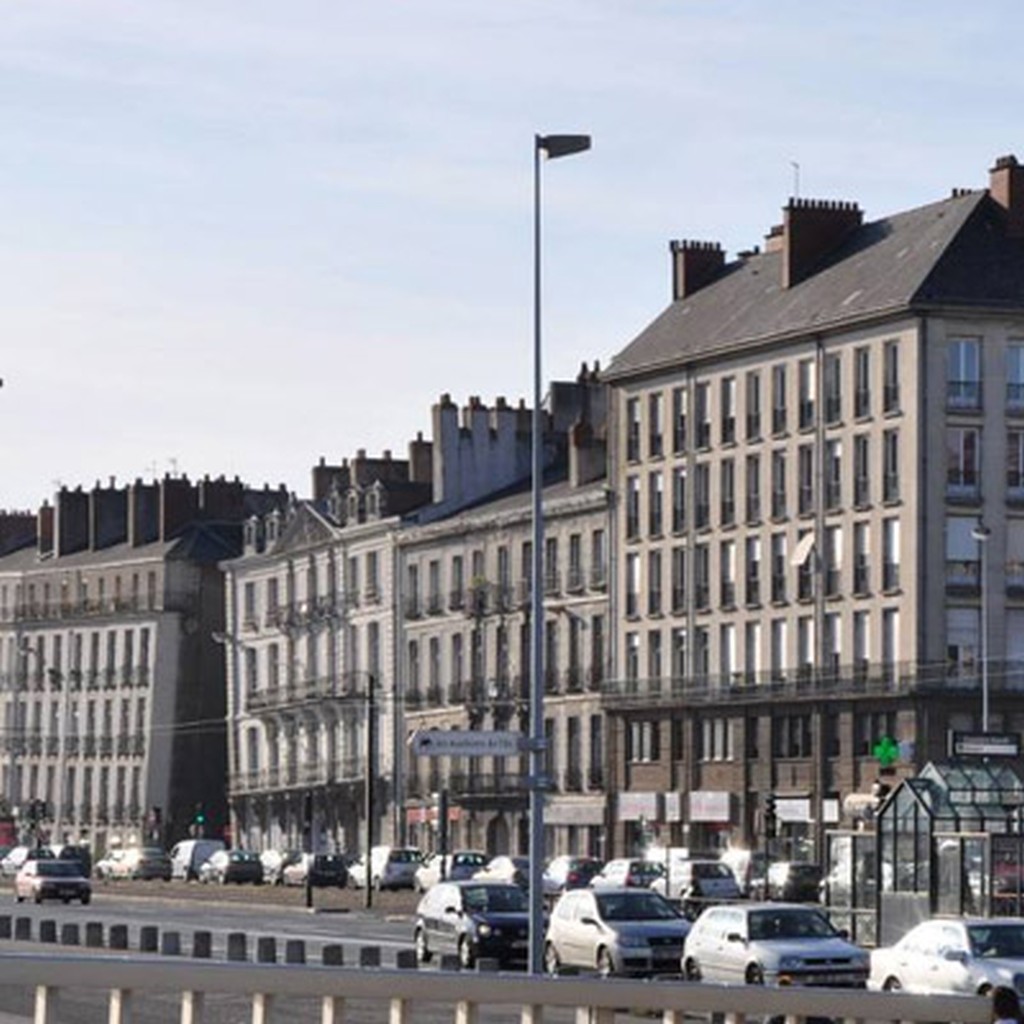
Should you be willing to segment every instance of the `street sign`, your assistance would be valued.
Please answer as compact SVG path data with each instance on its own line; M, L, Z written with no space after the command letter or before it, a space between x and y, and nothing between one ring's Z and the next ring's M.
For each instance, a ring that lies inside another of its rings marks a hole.
M409 741L412 753L421 756L510 756L522 753L525 738L522 733L503 731L457 730L431 730L415 731Z
M1021 757L1021 740L1019 734L1003 734L985 733L971 734L953 731L950 738L950 757Z

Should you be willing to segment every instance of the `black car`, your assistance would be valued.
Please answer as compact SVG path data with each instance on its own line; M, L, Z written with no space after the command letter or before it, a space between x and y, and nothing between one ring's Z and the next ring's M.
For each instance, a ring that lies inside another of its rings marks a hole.
M417 908L414 937L417 960L421 963L429 962L436 953L456 953L463 969L472 969L479 958L494 958L501 966L526 965L529 947L529 905L527 893L515 883L466 880L436 884L424 895Z

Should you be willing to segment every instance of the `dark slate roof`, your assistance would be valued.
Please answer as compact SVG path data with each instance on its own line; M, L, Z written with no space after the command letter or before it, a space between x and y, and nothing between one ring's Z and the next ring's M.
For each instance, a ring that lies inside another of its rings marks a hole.
M761 253L729 263L715 281L685 299L674 302L613 359L603 376L609 380L660 369L692 359L719 354L755 343L802 334L931 305L957 304L1024 307L1024 242L1006 239L1002 212L984 191L974 191L860 226L812 275L789 289L782 288L782 252Z

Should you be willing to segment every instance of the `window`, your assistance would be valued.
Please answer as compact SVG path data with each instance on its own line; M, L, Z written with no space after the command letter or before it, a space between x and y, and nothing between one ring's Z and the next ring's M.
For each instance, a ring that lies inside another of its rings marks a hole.
M648 535L654 537L660 537L663 531L663 477L661 472L651 472L648 478Z
M1016 340L1008 342L1006 353L1006 370L1007 390L1006 399L1008 411L1019 412L1024 410L1024 342Z
M674 454L680 454L685 453L687 447L686 443L687 435L687 391L682 387L673 389L672 394L673 447Z
M744 672L748 681L755 682L759 680L761 669L761 624L757 621L751 621L744 626Z
M674 679L682 679L688 675L687 660L688 653L687 632L684 627L672 629L671 638L671 671Z
M813 533L809 529L799 532L797 546L794 550L793 561L797 563L797 596L799 601L808 601L814 599L814 574L816 554L811 540ZM801 560L801 548L803 548L803 556ZM810 547L804 546L811 543Z
M869 571L870 558L869 525L865 522L854 523L853 532L854 559L853 566L853 592L857 595L865 595L870 592Z
M684 611L686 607L686 549L682 547L673 547L671 554L671 561L672 611L677 614Z
M841 486L842 474L842 442L838 440L831 440L825 443L825 488L824 503L827 511L836 511L841 507L842 501Z
M719 663L721 676L720 685L728 685L737 666L736 654L736 629L734 623L725 623L720 626L719 633Z
M638 461L640 457L640 435L641 431L640 412L640 402L638 398L629 398L626 403L626 455L627 461L632 462Z
M772 755L777 758L807 758L813 756L811 722L811 715L781 715L772 719Z
M747 455L746 460L746 520L748 524L755 524L761 521L761 495L760 472L761 459L759 455Z
M815 394L816 390L815 367L814 361L810 359L800 360L798 367L798 396L799 428L803 430L812 428L815 424L816 415L815 410Z
M724 527L735 525L735 465L733 459L723 459L720 465L720 525Z
M706 529L710 524L710 466L706 463L700 463L695 468L694 522L697 529Z
M973 533L977 526L978 520L973 516L951 516L946 518L945 527L946 588L966 588L974 591L979 585L980 581L979 542L974 538Z
M640 478L636 476L629 476L626 481L626 539L637 539L640 535Z
M578 594L585 586L582 550L583 546L581 534L574 533L569 536L569 563L567 573L567 589ZM505 575L502 575L502 564L501 555L503 551L507 552L507 548L499 548L499 584L502 594L508 593L511 583L508 577L508 571L507 561L504 569ZM510 607L503 603L502 608Z
M776 435L785 433L787 426L786 366L781 364L772 367L772 432Z
M947 406L952 409L978 409L981 405L981 345L979 339L964 339L950 341L947 351Z
M784 602L786 598L786 539L784 533L776 533L771 536L771 600L776 603Z
M607 567L605 533L604 529L594 529L591 535L590 569L591 579L591 586L599 589L606 586L607 576Z
M870 349L866 347L860 347L854 350L854 418L864 418L870 415L870 374L871 370L870 355Z
M773 519L784 519L787 511L786 492L786 452L780 449L772 452L771 459L771 514Z
M883 610L882 617L882 665L888 679L894 676L898 659L899 645L899 608L888 608Z
M798 513L802 515L814 512L814 450L812 445L801 445L798 450Z
M720 605L726 609L734 608L736 604L736 549L735 542L730 540L721 543L719 549L720 564L719 568L721 584L720 599Z
M746 438L749 443L761 439L761 374L757 371L751 371L746 374Z
M559 543L557 537L547 537L545 541L545 561L544 592L548 595L556 595L560 593L561 587L561 582L559 560ZM486 577L482 570L473 574L475 578Z
M1017 501L1024 499L1024 431L1012 430L1007 433L1007 482L1008 496Z
M625 636L625 672L627 681L636 682L639 677L639 634L635 632L628 632Z
M648 453L650 458L661 458L664 453L664 405L662 393L658 392L648 395Z
M697 448L706 448L710 446L711 436L711 430L709 396L709 383L700 383L695 386L695 444Z
M632 552L627 554L625 563L626 575L625 615L629 618L636 618L639 613L640 578L640 557L638 553Z
M650 630L648 634L648 668L647 675L650 680L657 681L661 679L663 674L662 653L662 635L660 630Z
M870 617L868 611L856 611L853 616L853 665L855 676L859 680L867 677L870 662L869 649L869 633Z
M770 626L770 658L772 677L781 680L785 679L787 640L787 624L785 619L772 619Z
M971 498L977 495L979 487L980 445L980 430L972 427L949 427L947 431L947 496L955 498Z
M657 550L653 550L648 553L648 576L647 580L648 600L648 614L654 616L662 615L662 553Z
M721 438L722 444L731 444L735 442L736 436L736 381L734 377L726 377L721 380L720 387L721 415Z
M890 414L898 412L900 408L900 374L899 343L895 341L887 341L883 349L883 413Z
M630 722L627 735L628 743L627 760L634 762L656 762L660 756L659 744L660 726L660 721L641 720Z
M431 615L441 613L443 605L441 593L441 585L440 562L433 558L428 564L428 592L427 597L428 611ZM507 549L505 553L507 558Z
M887 591L893 590L899 587L900 553L900 524L897 518L884 519L882 524L883 542L883 562L882 566L883 574L883 589Z
M900 497L899 434L898 430L888 430L883 433L883 478L882 483L883 501L888 502L898 501Z
M870 503L870 477L869 460L870 456L869 437L865 434L854 436L853 443L853 503L855 508L866 508Z
M746 558L745 598L747 606L758 606L760 602L761 550L761 541L759 537L748 537L745 542Z
M841 588L842 548L843 539L841 526L831 526L825 529L824 560L824 580L825 596L830 597L839 596Z
M695 605L698 611L708 611L710 604L710 563L709 548L707 544L701 544L694 547L694 595Z
M728 761L733 759L732 722L727 718L722 716L709 716L700 718L695 734L697 744L696 757L702 761Z
M686 526L686 467L674 467L672 475L672 529L675 534L684 531Z
M842 365L841 356L836 353L825 355L823 370L824 376L824 417L827 424L834 425L841 421Z
M806 679L812 678L815 664L815 626L814 619L810 616L801 616L797 621L797 666L799 676Z

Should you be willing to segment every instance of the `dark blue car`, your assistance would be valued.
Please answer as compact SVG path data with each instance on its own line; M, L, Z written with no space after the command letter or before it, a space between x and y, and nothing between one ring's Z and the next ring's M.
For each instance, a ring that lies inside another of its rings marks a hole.
M496 959L502 967L525 965L528 959L529 908L527 894L520 886L510 883L468 880L456 882L443 882L432 887L421 900L417 909L414 936L417 959L421 964L430 961L435 954L456 953L463 969L472 969L480 958Z

